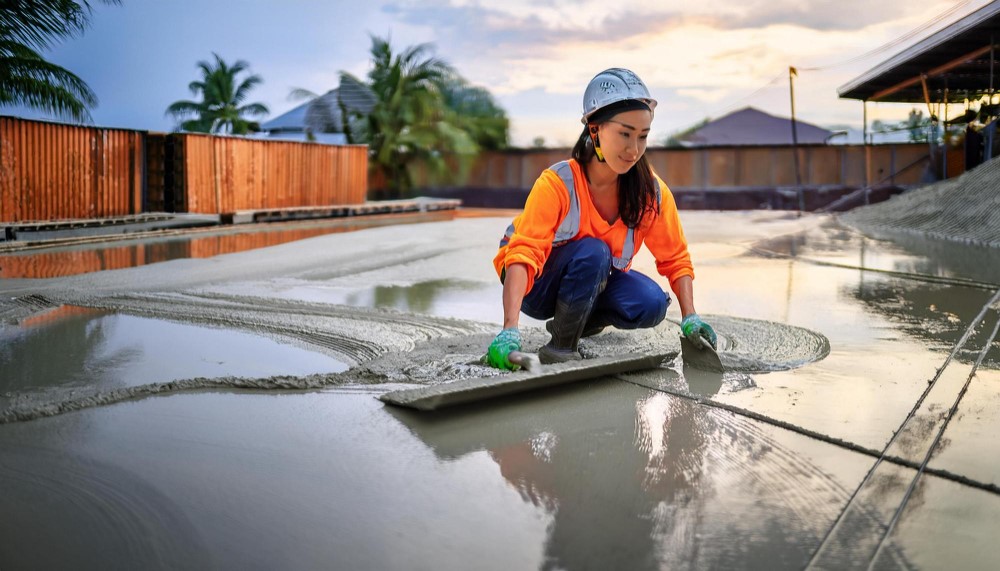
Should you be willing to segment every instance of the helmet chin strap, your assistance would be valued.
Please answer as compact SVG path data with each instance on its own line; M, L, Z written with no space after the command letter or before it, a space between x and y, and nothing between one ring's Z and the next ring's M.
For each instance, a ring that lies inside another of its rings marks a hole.
M599 162L604 163L606 162L605 158L601 149L597 135L598 129L596 125L591 124L589 127L589 131L590 137L594 146L595 154Z

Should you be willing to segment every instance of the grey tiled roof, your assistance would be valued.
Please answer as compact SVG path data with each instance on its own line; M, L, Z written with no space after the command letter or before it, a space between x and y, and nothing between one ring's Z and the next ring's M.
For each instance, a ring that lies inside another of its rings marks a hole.
M707 146L788 145L793 144L790 118L777 117L751 107L747 107L714 120L683 138L683 145L696 147ZM797 119L797 136L799 144L822 144L833 132Z
M374 106L376 101L375 97L365 85L348 78L343 78L339 88L331 90L316 100L310 100L271 120L264 122L261 126L262 130L275 133L286 132L304 132L309 116L309 106L315 102L326 105L329 110L333 124L341 125L339 98L347 109L362 114L368 114Z

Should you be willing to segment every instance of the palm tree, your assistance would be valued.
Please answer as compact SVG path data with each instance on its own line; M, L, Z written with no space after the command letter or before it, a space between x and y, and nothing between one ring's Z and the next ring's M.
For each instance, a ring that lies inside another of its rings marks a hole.
M434 173L447 171L446 153L474 154L478 149L472 138L460 128L449 122L440 85L453 71L445 61L430 55L431 44L420 44L395 53L387 40L372 36L372 69L368 75L367 89L374 95L374 104L367 114L357 114L342 106L345 132L351 140L369 144L370 170L383 172L390 191L405 197L413 188L410 167L419 162L429 166ZM341 73L341 85L365 85L362 81L347 73Z
M269 113L268 107L260 103L244 104L251 89L263 82L259 75L253 74L237 83L237 75L249 69L249 64L241 59L230 67L218 54L213 53L215 64L205 61L198 62L198 66L203 76L201 81L193 81L188 85L193 95L202 95L201 101L180 100L175 102L168 107L166 114L178 121L180 130L195 132L235 134L241 135L260 130L258 122L246 118L259 117Z
M509 121L504 110L498 105L490 93L485 89L469 85L465 79L456 73L450 73L443 78L439 86L447 111L449 121L468 133L480 148L486 150L498 150L507 147L509 134Z
M34 0L30 2L3 0L0 4L0 106L23 105L82 123L91 121L89 110L97 105L97 97L84 81L68 70L45 60L38 51L50 48L57 41L82 34L89 25L92 12L90 2L66 0ZM106 4L120 4L120 0L99 0Z
M429 167L430 174L443 177L455 174L454 162L446 159L457 158L459 173L469 166L467 159L482 149L500 149L507 145L509 123L505 114L486 90L471 86L444 61L431 56L431 44L416 45L396 54L387 40L372 36L372 68L365 81L345 72L341 73L339 87L321 96L304 89L292 89L289 99L310 100L304 117L307 136L316 133L344 133L349 143L363 143L369 146L370 171L383 173L389 191L396 195L407 195L414 187L410 169L417 164Z

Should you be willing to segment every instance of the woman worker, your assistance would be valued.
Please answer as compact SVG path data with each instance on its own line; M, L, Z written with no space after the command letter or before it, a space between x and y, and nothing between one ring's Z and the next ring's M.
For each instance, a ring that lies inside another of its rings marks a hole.
M625 329L654 327L664 319L671 298L651 278L629 269L633 255L644 242L656 259L657 271L668 279L681 307L683 335L699 348L716 345L716 332L695 313L692 282L694 274L673 196L664 183L653 173L644 155L656 103L643 83L632 71L615 67L597 74L586 87L583 102L583 131L572 152L572 158L547 168L534 184L521 214L515 218L501 241L494 263L503 285L504 327L488 348L487 362L496 368L513 369L507 355L522 348L518 324L520 311L545 323L552 339L538 351L540 362L548 363L582 359L577 347L580 338L600 333L607 325Z

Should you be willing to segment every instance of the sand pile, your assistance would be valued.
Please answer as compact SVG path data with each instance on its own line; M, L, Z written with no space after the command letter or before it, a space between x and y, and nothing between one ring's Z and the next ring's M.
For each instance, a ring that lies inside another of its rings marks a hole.
M866 230L886 230L920 234L941 239L1000 247L1000 160L994 159L956 178L943 181L904 193L882 203L855 209L839 217L844 223Z

